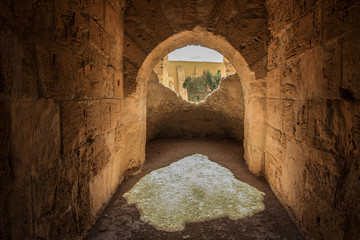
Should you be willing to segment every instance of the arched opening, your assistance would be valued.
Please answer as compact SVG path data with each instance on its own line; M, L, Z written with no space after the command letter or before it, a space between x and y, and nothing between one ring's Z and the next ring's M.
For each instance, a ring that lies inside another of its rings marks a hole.
M237 74L229 77L226 81L232 85L235 90L233 95L229 94L225 97L233 98L227 103L223 104L221 112L218 109L218 119L210 119L205 117L202 122L215 123L204 132L199 132L200 125L198 123L193 132L189 131L188 137L201 137L208 138L212 134L216 135L216 133L210 131L212 127L216 127L224 124L224 114L226 110L233 112L242 108L240 115L243 119L237 119L233 117L229 117L240 123L241 128L228 129L227 134L233 134L232 138L244 143L245 149L245 156L248 156L248 163L251 170L259 175L261 167L257 167L258 161L254 161L248 150L254 147L249 140L253 132L248 130L253 126L246 122L256 123L256 121L250 121L253 115L252 99L254 97L251 93L251 84L255 79L255 74L251 71L243 57L224 38L214 35L205 29L197 26L193 31L185 31L174 35L161 43L148 54L141 66L137 71L136 82L136 91L126 95L125 102L125 106L131 106L132 114L139 124L137 127L137 139L140 135L141 143L137 142L132 147L132 152L139 152L138 146L142 146L140 150L145 151L145 146L149 140L155 136L148 132L153 126L149 125L149 108L147 104L149 101L149 97L154 97L155 94L158 99L164 89L160 90L155 88L154 95L150 96L149 91L154 83L160 86L156 75L153 71L157 63L173 50L183 47L189 44L195 44L207 47L215 50L224 55L235 68ZM199 108L203 108L202 113L210 112L207 105L211 98L204 102L197 104L192 104L179 98L174 92L172 97L170 93L164 97L167 101L167 105L173 108L177 102L185 103L178 108L180 115L184 115L184 121L192 119L185 112L201 112ZM154 170L160 167L152 162L149 156L153 152L149 151L146 157L147 161L144 165L145 157L137 159L141 161L133 161L129 163L130 171L135 171L143 166L144 168L140 175L144 176L144 171ZM180 121L176 127L172 128L172 131L167 131L175 135L166 134L159 137L185 137L178 134L180 132L186 132L181 127L185 125ZM238 142L235 146L237 150L232 153L240 159L244 151ZM202 150L192 150L181 151L180 155L187 153L184 157L188 156L195 153L201 153ZM219 215L215 215L208 218L201 218L198 220L208 220L213 218L228 216L224 212ZM235 106L232 110L229 105L231 101L240 102L244 107ZM251 202L261 206L262 198L260 193L258 201ZM193 142L189 145L201 146L202 143ZM173 159L172 161L177 160L181 156L172 155ZM162 211L162 208L155 204L155 209ZM263 117L262 111L255 113ZM249 196L246 194L242 199L248 199ZM229 142L225 142L221 148L225 147ZM155 192L150 188L150 196ZM182 228L183 223L174 228ZM162 109L157 109L153 112L161 112ZM207 184L196 183L202 185L205 189ZM210 213L217 209L212 209L210 204ZM172 119L171 122L178 121L177 116L176 119ZM134 191L143 193L143 191L134 189ZM212 148L213 143L209 143L209 148ZM140 197L140 201L147 199L145 198ZM215 115L213 110L209 115ZM226 206L223 211L229 211ZM161 122L158 126L165 126ZM164 133L163 128L158 131ZM190 110L189 105L195 108ZM243 217L234 217L235 220ZM261 123L256 127L261 128ZM224 138L229 136L219 135ZM255 134L260 132L258 128ZM167 159L167 165L171 161ZM149 142L150 148L153 143ZM221 158L216 161L222 162ZM235 92L240 90L240 94ZM149 184L145 180L145 185ZM260 207L257 211L262 211ZM130 119L131 115L126 116ZM193 168L200 169L198 166ZM194 186L193 182L189 185ZM240 206L239 203L234 205ZM230 193L227 197L231 197ZM189 219L185 221L193 221ZM212 97L216 96L213 93ZM162 115L168 115L167 113Z
M239 78L243 92L244 102L244 157L250 170L255 174L259 174L263 171L264 161L263 153L264 139L264 115L265 103L262 98L256 95L254 86L255 74L251 71L243 57L240 54L230 43L220 36L216 36L205 29L201 27L197 27L190 31L185 31L174 35L161 43L146 57L137 73L136 82L136 91L128 96L127 101L137 105L136 116L140 118L141 128L143 132L142 136L143 148L145 147L146 139L146 96L147 86L153 70L158 62L162 59L170 52L190 44L194 44L204 46L216 50L231 62L235 68ZM259 88L256 84L255 88Z
M197 45L187 45L187 46L174 50L158 62L154 70L161 84L177 93L177 95L186 100L193 103L198 103L203 102L212 93L219 88L220 81L227 76L236 72L236 71L232 64L218 52L212 49Z
M229 139L234 140L241 144L244 138L244 100L242 87L237 74L226 77L226 72L234 73L236 71L229 62L230 67L225 67L224 58L221 54L211 49L192 45L176 50L172 52L159 62L154 69L155 74L152 74L147 84L146 109L146 142L158 138L204 138ZM172 57L172 53L180 50L183 52L188 50L193 52ZM199 61L192 61L191 56L197 57ZM217 55L216 57L208 56L213 53ZM184 61L169 61L175 59ZM218 73L217 78L215 73Z
M244 171L263 175L269 184L263 188L271 193L270 188L306 237L314 239L350 239L360 235L359 173L360 117L359 53L360 49L359 13L360 1L288 1L266 0L253 1L155 0L42 1L6 0L0 3L3 23L0 32L0 103L2 111L0 122L1 162L0 239L81 239L92 225L119 185L126 186L130 175L138 170L144 161L155 165L160 161L156 146L151 159L146 151L146 117L147 91L152 79L152 64L172 50L190 43L216 48L236 65L244 93L245 110L244 129L245 160ZM253 227L253 235L246 235L251 239L265 232L256 228L267 220L279 228L287 229L288 225L278 226L279 214L271 214L235 229L232 236L221 235L227 222L217 222L214 229L204 228L215 239L245 238L240 231ZM190 238L191 229L182 236L162 237L157 234L128 235L129 229L138 230L139 223L131 220L119 237L111 230L107 238L139 238L173 239ZM115 223L113 230L123 223L127 213L121 207L118 222L106 216L108 223ZM282 235L272 231L265 238L297 239L300 234ZM206 154L211 160L219 156L219 148L214 146ZM239 151L232 154L235 159L244 153ZM174 142L162 143L173 148ZM191 239L202 239L199 233ZM223 155L229 156L229 151L222 151ZM143 173L149 164L143 164ZM100 232L107 231L102 225ZM232 148L227 144L223 150Z
M136 82L138 87L137 91L139 91L148 80L151 72L159 61L165 57L169 53L175 50L190 44L199 45L213 49L221 54L233 64L240 78L244 92L248 91L250 82L255 79L255 74L250 69L245 60L235 48L223 38L215 35L209 32L205 29L201 27L197 27L190 31L184 31L170 37L161 43L147 56L137 74Z

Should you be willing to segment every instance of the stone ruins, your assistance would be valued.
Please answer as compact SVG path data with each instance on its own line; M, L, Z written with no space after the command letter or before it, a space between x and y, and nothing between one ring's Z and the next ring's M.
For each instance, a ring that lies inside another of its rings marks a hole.
M83 239L101 214L119 186L126 183L126 179L141 172L149 154L146 149L151 140L162 138L209 139L232 139L244 150L238 157L253 175L263 177L301 234L308 239L360 239L360 1L352 0L83 0L28 1L20 0L1 0L0 5L0 103L1 107L0 124L0 174L1 178L0 199L0 239ZM220 88L200 104L193 104L179 98L177 94L161 85L154 71L159 61L172 51L190 44L204 46L218 51L232 64L237 73L222 80Z

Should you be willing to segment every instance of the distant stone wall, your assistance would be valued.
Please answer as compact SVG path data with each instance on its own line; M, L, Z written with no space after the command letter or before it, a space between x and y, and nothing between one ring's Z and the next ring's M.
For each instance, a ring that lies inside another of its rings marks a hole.
M166 57L159 62L154 69L158 76L160 82L165 86L173 90L180 95L183 99L188 100L188 95L187 90L182 86L187 76L192 78L199 77L205 72L209 70L211 74L215 75L220 69L221 73L221 76L224 77L231 74L236 72L235 68L232 65L229 61L224 58L224 62L207 62L185 61L168 61L168 57Z
M221 81L219 88L210 95L205 101L198 104L186 102L175 93L158 82L157 75L153 73L148 83L147 94L147 141L157 138L170 137L195 138L207 137L208 138L230 138L242 142L244 138L244 102L242 89L240 81L236 74L229 76Z

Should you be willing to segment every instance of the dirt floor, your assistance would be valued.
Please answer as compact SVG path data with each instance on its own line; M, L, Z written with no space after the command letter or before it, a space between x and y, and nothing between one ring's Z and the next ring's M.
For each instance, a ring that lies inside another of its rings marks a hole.
M242 144L225 140L216 141L199 139L195 140L164 139L154 141L147 144L147 158L141 173L135 176L128 177L119 187L108 205L86 238L99 240L106 239L195 239L305 239L290 218L271 190L264 178L255 176L249 173L242 157L243 153ZM185 230L177 232L167 232L155 229L154 227L140 220L140 213L134 205L129 205L122 195L131 189L134 184L141 178L152 171L159 168L167 166L176 161L196 153L200 153L208 156L210 160L215 162L231 170L237 179L247 183L265 193L264 202L265 206L265 210L248 217L238 220L231 220L227 217L210 220L204 222L192 223L186 224Z

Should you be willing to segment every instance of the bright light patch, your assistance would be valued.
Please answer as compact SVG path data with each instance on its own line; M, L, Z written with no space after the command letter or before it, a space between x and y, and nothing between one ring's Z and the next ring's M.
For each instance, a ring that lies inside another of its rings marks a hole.
M175 50L172 52L168 54L168 60L171 61L187 61L206 62L222 62L223 60L223 55L216 51L212 49L196 45L188 45L188 46Z
M209 160L208 157L201 154L196 154L184 158L166 167L159 169L153 171L139 180L133 188L128 192L123 195L130 204L135 204L141 213L141 219L146 222L161 230L168 231L176 231L183 230L186 223L202 221L226 216L233 220L242 218L264 210L263 197L264 193L249 185L236 179L232 173L227 169Z

